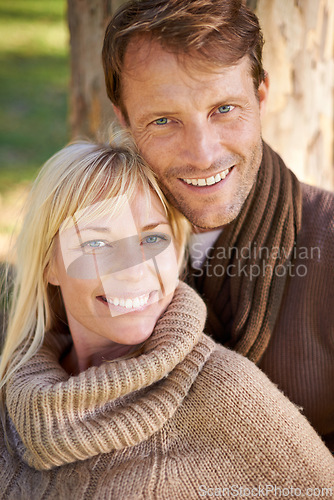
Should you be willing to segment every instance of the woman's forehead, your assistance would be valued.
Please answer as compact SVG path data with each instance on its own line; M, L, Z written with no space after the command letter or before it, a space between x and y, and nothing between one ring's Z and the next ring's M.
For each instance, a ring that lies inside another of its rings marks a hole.
M155 223L168 223L168 219L165 208L157 195L153 192L144 192L140 188L135 196L131 199L126 195L118 195L111 198L102 200L78 210L71 216L66 218L61 225L59 232L61 234L71 229L82 230L89 227L102 228L131 228L140 230L143 227Z

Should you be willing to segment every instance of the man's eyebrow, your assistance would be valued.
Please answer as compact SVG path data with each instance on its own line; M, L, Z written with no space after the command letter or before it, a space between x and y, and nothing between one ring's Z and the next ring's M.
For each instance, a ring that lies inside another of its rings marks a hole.
M168 111L166 110L158 111L160 110L154 111L156 110L148 111L147 113L143 112L138 118L140 122L147 122L153 121L160 118L170 116L176 116L180 113L179 112L169 109Z

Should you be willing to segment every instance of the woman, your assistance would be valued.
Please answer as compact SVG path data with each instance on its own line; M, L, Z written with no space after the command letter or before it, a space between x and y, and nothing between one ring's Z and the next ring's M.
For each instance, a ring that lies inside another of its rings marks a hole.
M251 362L215 343L203 333L205 310L202 300L186 285L178 282L188 225L181 215L166 203L151 172L130 149L78 142L63 149L47 162L36 181L30 196L29 207L18 243L17 272L9 328L0 366L3 426L0 477L3 498L27 499L52 498L70 499L132 498L181 499L228 495L240 498L255 490L270 497L270 488L300 492L333 487L334 467L332 456L311 427L295 408Z

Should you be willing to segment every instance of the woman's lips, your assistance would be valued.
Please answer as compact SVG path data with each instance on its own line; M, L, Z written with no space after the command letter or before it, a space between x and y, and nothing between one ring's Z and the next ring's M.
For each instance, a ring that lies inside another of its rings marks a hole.
M97 297L98 300L103 303L107 306L113 311L120 313L125 313L144 309L150 304L159 300L159 293L158 289L153 291L130 296L127 293L127 296L123 295L116 296L111 294L98 296Z

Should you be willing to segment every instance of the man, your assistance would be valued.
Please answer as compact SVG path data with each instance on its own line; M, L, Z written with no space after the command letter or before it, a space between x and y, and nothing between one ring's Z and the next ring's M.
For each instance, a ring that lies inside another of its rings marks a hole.
M167 197L194 225L197 238L192 250L192 283L208 302L208 330L215 339L250 358L299 406L330 447L334 449L334 280L333 276L334 252L333 194L300 183L275 152L261 141L261 121L268 95L268 78L262 67L262 36L257 17L238 0L133 0L123 7L108 26L103 47L103 60L108 94L121 124L130 130L142 154L156 173Z

